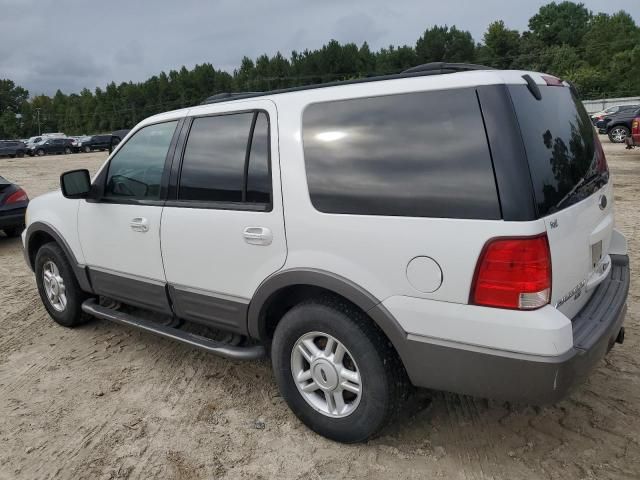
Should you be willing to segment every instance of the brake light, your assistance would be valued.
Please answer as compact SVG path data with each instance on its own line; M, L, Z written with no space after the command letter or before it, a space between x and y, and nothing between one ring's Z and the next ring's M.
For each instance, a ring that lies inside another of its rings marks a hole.
M596 159L596 168L597 172L602 174L604 173L608 173L608 166L605 154L601 143L598 135L594 134L595 151Z
M23 189L20 189L15 192L9 195L6 199L4 203L6 205L14 204L16 203L28 201L28 197L26 193Z
M539 308L549 303L551 292L551 257L546 233L532 237L518 237L498 238L490 240L485 244L478 261L471 290L470 303L483 306L512 309L529 310Z

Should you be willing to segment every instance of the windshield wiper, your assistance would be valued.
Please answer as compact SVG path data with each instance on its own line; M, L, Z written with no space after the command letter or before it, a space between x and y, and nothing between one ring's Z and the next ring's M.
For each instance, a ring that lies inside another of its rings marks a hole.
M555 211L559 210L561 206L568 200L574 196L579 189L592 183L602 177L603 174L599 172L595 172L589 176L583 176L569 192L553 207L554 212Z

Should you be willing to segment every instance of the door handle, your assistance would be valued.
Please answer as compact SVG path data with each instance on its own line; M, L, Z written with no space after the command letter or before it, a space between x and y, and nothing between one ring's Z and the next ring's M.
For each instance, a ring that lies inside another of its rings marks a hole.
M131 220L130 224L130 228L134 231L138 232L143 233L147 232L149 229L149 223L147 219L143 217L136 217Z
M243 232L243 235L247 243L253 245L262 245L264 246L272 244L273 237L272 233L270 229L265 227L246 227Z

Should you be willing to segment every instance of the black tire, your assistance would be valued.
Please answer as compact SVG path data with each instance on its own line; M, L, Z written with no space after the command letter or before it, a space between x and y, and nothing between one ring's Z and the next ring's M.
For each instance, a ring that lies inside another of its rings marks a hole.
M91 152L91 148L89 146L85 146L84 148L84 152L86 153L90 153Z
M6 236L12 238L19 237L24 229L24 226L15 226L13 227L7 227L3 228L3 230Z
M271 354L275 377L282 395L295 415L312 430L332 440L347 443L362 442L376 435L397 416L405 399L408 384L405 371L391 344L361 311L349 303L338 298L329 297L300 303L285 314L277 326L274 336ZM357 367L360 374L362 393L355 409L347 416L337 418L318 411L300 394L292 373L292 351L299 338L311 332L320 332L331 335L345 346Z
M36 152L37 155L39 156L43 156L47 153L42 149L38 149Z
M14 158L17 156L14 154L10 154L9 157L13 159Z
M72 152L71 148L67 147L66 147L64 151L64 153L68 155L72 153Z
M18 159L19 158L23 158L24 157L24 153L23 151L19 151L17 154Z
M612 143L624 143L626 139L630 134L630 130L625 126L621 125L617 125L612 127L608 130L608 137Z
M82 312L81 304L90 296L84 292L80 288L74 273L62 249L56 243L52 242L44 245L37 251L35 262L35 271L37 287L42 301L51 318L57 323L63 326L71 328L85 323L90 317ZM61 311L56 310L47 296L45 289L43 278L44 265L48 262L53 262L57 267L60 275L64 281L66 297L67 298L66 307Z

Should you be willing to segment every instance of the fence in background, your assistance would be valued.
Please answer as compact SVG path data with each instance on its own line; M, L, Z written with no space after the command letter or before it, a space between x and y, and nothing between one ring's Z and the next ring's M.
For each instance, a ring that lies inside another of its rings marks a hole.
M594 113L603 110L608 107L616 105L627 105L636 104L640 105L640 97L635 97L613 98L594 100L588 100L582 101L588 113Z

